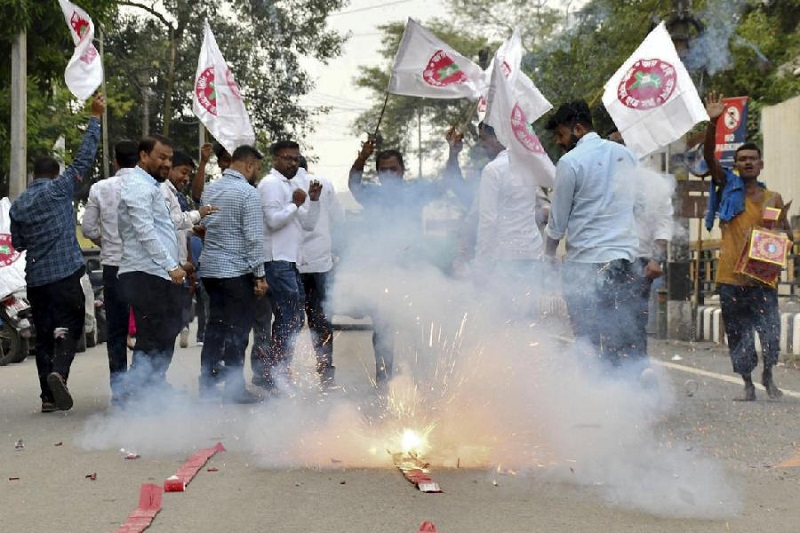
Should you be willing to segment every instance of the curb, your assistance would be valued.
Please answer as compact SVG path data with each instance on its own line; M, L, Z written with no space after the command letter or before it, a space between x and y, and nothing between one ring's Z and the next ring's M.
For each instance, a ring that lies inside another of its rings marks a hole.
M714 305L710 306L699 306L696 321L696 334L698 340L708 341L720 344L727 344L724 324L719 306ZM794 312L780 312L780 335L779 348L782 353L788 355L800 355L800 313Z

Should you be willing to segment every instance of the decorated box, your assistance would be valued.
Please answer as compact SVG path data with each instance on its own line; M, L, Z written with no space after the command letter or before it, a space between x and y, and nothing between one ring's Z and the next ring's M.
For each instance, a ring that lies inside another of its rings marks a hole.
M787 259L792 243L784 233L762 228L756 227L752 231L735 268L735 272L769 285L775 285L779 279L781 270L786 267Z

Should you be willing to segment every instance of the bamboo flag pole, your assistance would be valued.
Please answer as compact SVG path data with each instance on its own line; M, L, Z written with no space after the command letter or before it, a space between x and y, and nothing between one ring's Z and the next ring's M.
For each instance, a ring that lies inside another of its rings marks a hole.
M465 129L470 122L472 117L477 111L480 101L480 99L474 102L470 102L460 114L457 120L453 126L453 128L461 133L465 133Z
M374 139L378 139L379 129L386 110L390 93L387 91L385 95L385 99L372 137Z

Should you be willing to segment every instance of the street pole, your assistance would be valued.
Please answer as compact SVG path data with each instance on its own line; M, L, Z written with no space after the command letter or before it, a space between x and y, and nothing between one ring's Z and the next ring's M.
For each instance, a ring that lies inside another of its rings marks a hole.
M108 127L108 110L106 105L103 112L102 117L102 174L103 178L109 178L109 150ZM102 26L99 29L99 41L101 62L105 63L104 52L104 34ZM106 95L106 86L105 73L104 71L102 81L102 91L103 95Z
M13 201L23 192L27 185L27 46L26 31L18 33L12 44L11 59L12 66L11 87L11 147L9 177L9 198Z

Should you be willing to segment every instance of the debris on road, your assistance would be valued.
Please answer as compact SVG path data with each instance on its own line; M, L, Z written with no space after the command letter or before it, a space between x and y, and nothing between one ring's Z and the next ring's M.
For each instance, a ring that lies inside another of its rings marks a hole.
M20 451L24 450L24 443L22 439L20 439L16 441L15 446L15 451Z

